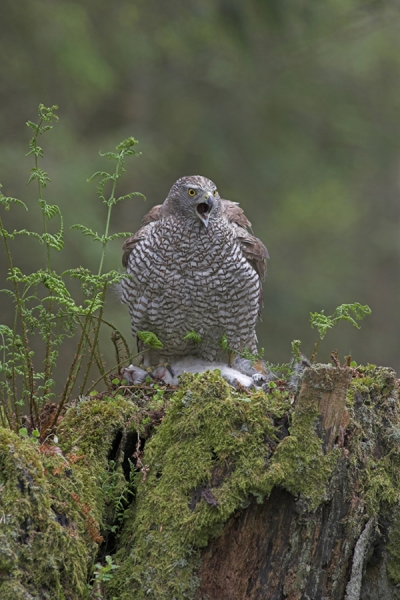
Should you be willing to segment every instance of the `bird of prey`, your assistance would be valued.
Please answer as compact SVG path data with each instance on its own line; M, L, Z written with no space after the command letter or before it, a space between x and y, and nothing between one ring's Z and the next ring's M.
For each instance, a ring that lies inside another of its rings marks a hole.
M148 366L190 355L208 361L226 360L228 353L241 353L246 347L252 354L257 352L256 322L263 302L262 285L266 270L266 260L269 256L264 244L251 233L251 224L237 203L221 199L215 184L203 176L187 176L176 180L163 204L155 206L146 214L138 231L126 240L123 246L123 263L127 273L121 284L121 300L129 306L133 336L139 331L149 331L155 334L163 344L162 350L150 350L145 362ZM139 352L143 349L138 339Z

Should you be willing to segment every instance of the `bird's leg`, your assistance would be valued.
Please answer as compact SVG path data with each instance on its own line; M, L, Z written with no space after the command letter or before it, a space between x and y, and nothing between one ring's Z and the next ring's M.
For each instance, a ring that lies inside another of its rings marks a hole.
M170 364L166 363L165 366L169 372L171 376L172 377L176 376L175 375L173 370Z

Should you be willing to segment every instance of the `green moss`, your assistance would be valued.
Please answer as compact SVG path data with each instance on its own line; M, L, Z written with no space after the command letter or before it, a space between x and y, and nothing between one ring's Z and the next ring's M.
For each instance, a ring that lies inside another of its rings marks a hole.
M275 390L268 395L258 391L249 397L235 393L217 373L207 373L200 376L184 376L181 388L173 398L161 426L146 445L144 461L149 467L148 475L138 486L136 502L130 511L116 559L120 566L109 586L110 594L121 599L175 599L192 598L198 585L195 574L200 548L206 546L211 536L218 536L225 521L239 508L246 505L251 494L260 502L279 484L294 494L302 494L314 508L325 498L325 487L337 461L337 451L324 456L319 439L314 430L318 414L314 407L294 414L289 435L277 446L279 430L273 423L291 408L286 395Z
M315 407L310 407L303 411L297 411L293 413L289 436L283 439L273 457L272 465L276 464L281 471L282 479L280 483L290 492L294 495L301 494L308 502L310 510L314 509L322 502L327 499L327 485L339 459L340 453L337 447L325 455L322 449L321 440L315 433L314 428L319 415Z
M82 553L82 547L79 542L75 545L68 531L56 521L56 516L51 507L51 494L44 467L36 446L31 440L23 440L8 430L0 429L0 478L2 489L0 508L2 523L0 531L0 597L7 594L11 597L24 597L22 593L36 592L42 589L41 598L68 598L64 593L62 582L65 574L76 584L78 594L82 593L86 570L85 557Z
M0 429L0 597L5 599L76 600L87 598L87 582L101 538L100 532L105 512L105 497L101 486L107 474L107 456L116 430L124 428L124 421L134 408L125 401L119 400L110 401L90 400L70 409L63 421L59 432L60 448L52 446L40 446L32 439L23 439L7 429Z
M353 483L353 493L360 497L368 517L374 515L390 523L387 568L389 576L396 584L400 582L400 412L398 389L395 373L392 369L369 365L358 369L362 376L353 379L348 395L348 404L351 420L349 430L350 470Z
M154 417L161 424L153 430L141 459L145 468L137 474L137 493L135 502L126 512L125 525L119 540L116 561L119 566L108 585L110 596L122 600L135 599L180 600L194 598L198 585L197 576L201 550L213 536L218 536L227 520L239 509L247 506L252 495L261 503L276 486L284 487L312 511L333 497L336 473L346 472L349 505L354 506L345 523L350 539L357 539L364 518L375 515L389 523L388 572L393 582L400 583L400 414L396 380L392 370L369 366L357 369L362 376L353 379L348 396L348 423L344 446L325 454L315 430L319 417L317 408L309 403L290 404L287 393L274 389L269 392L240 393L234 390L216 373L183 376L180 388L166 405L165 417L159 405L151 418L151 402L141 410L123 398L84 401L69 409L58 431L60 450L45 451L32 439L23 439L6 429L0 429L0 597L6 599L51 600L82 600L88 596L87 583L102 535L115 516L116 505L127 489L119 454L111 464L108 454L118 431L124 440L128 430L146 432ZM286 414L289 419L289 436L281 435L278 424Z

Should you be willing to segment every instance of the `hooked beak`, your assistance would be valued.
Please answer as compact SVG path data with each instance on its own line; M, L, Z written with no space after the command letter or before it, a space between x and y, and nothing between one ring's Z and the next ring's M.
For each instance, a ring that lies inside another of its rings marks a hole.
M200 202L196 206L196 211L197 215L206 227L208 227L209 219L210 214L212 210L214 202L213 201L213 197L211 192L205 192L202 197Z

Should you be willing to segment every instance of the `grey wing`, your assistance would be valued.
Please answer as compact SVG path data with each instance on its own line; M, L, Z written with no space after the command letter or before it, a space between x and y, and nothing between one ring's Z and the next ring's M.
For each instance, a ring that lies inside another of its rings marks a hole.
M237 239L239 240L243 254L262 280L265 278L267 266L267 260L269 256L268 252L264 244L259 239L255 237L251 231L251 224L238 204L238 203L227 200L222 200L222 206L223 214L234 227Z

